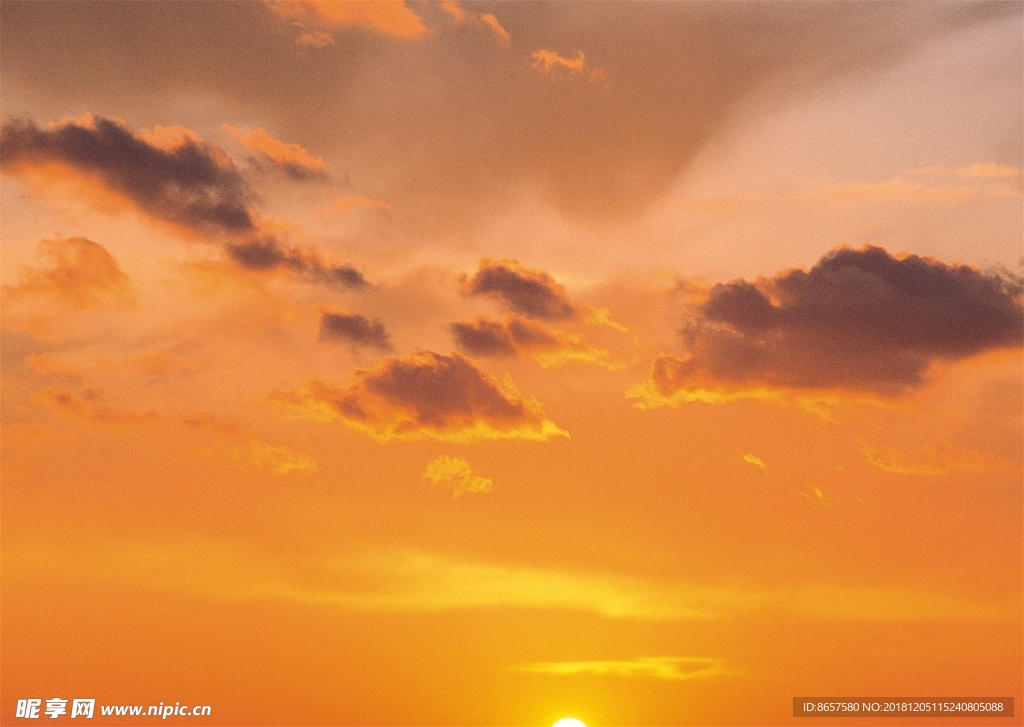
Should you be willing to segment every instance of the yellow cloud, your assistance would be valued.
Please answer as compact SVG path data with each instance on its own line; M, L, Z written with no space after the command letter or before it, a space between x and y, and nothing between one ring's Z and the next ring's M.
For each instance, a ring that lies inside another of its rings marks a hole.
M212 542L168 543L133 542L93 548L80 544L65 549L46 545L5 547L2 553L4 572L100 579L159 589L187 592L218 599L266 599L330 605L347 609L390 612L431 612L471 608L538 609L587 612L608 618L652 620L685 620L794 613L825 620L890 622L930 620L1003 620L1019 618L1019 604L980 601L968 597L910 589L814 584L765 589L698 585L691 583L463 561L415 551L369 550L316 555L298 559L269 559L243 546Z
M317 471L318 467L316 462L313 458L306 454L295 452L285 446L277 446L254 440L249 443L247 450L249 460L255 467L268 469L275 474L287 475L294 473L312 473Z
M630 677L642 677L673 681L682 681L712 677L731 673L722 659L702 657L642 657L630 660L609 661L553 662L536 663L520 666L515 670L533 673L566 676L586 675Z
M364 432L377 441L430 439L457 442L509 439L544 441L569 434L547 418L539 402L522 394L509 376L500 381L460 354L441 355L426 350L403 357L389 357L373 369L356 371L349 387L339 387L314 379L296 391L275 393L270 399L289 417L325 421L337 420L352 428Z
M748 463L765 471L768 469L764 462L758 457L752 454L743 454L742 457L742 461Z
M991 455L972 450L956 448L948 445L941 445L937 447L928 446L924 448L925 457L916 459L892 447L878 448L872 446L860 440L858 450L867 463L887 473L910 475L933 476L945 475L956 471L967 472L979 472L1008 467L1008 465Z
M452 498L460 498L465 492L476 493L486 493L491 491L493 487L493 479L484 477L475 472L464 458L441 455L428 464L423 476L437 486L452 490Z

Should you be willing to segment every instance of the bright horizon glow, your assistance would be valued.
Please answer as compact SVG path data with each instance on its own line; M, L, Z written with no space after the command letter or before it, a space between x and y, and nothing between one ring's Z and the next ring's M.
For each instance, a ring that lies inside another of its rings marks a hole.
M581 721L575 718L567 717L558 720L552 727L586 727L586 725Z

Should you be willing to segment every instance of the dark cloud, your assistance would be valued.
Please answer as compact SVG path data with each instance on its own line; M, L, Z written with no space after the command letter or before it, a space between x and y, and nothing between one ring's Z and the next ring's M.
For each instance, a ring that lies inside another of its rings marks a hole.
M32 121L21 119L5 120L0 127L0 169L15 176L54 165L60 165L94 179L105 189L120 196L151 217L187 229L205 233L213 231L235 234L256 230L256 221L249 208L254 196L239 170L220 148L208 144L186 130L174 129L173 143L163 144L134 132L119 122L101 117L87 116L76 120L67 120L41 128Z
M326 263L314 252L302 250L294 247L285 247L274 238L262 237L251 241L228 244L227 249L229 257L242 267L252 270L288 269L302 279L349 288L361 288L370 285L362 273L350 265L334 265Z
M505 321L497 321L481 318L471 323L459 322L451 324L451 329L460 348L471 355L487 357L513 356L522 351L530 352L559 349L565 345L564 341L541 324L517 317L512 317Z
M565 433L545 417L542 407L536 400L524 396L509 382L501 382L459 354L443 355L431 352L420 352L404 357L390 357L373 369L353 373L354 382L346 387L336 387L318 380L312 380L299 391L275 395L276 402L300 414L321 419L336 419L381 441L392 439L437 439L451 441L474 441L492 439L518 439L545 440Z
M286 246L262 230L258 213L249 206L256 199L242 173L223 150L200 139L195 133L182 127L160 128L151 133L134 131L117 121L90 115L40 127L30 120L12 119L0 124L0 169L15 176L50 173L54 166L85 176L105 191L125 200L149 217L213 239L226 245L228 256L243 268L255 270L286 269L303 279L354 288L368 284L360 272L349 265L327 264L317 254Z
M893 395L921 386L933 362L958 360L993 349L1020 346L1024 329L1021 278L1008 274L986 273L966 265L949 264L915 255L896 257L881 248L869 246L859 250L844 248L830 252L809 270L790 270L753 282L742 280L715 286L683 333L691 355L685 359L669 356L659 357L652 372L652 384L665 396L687 388L758 385L816 389L839 388Z
M387 330L379 320L370 320L363 316L357 314L326 312L321 317L319 333L319 341L345 341L355 345L372 347L387 351L392 348Z
M476 274L471 278L463 280L463 288L468 294L486 296L497 300L512 311L528 317L549 320L558 320L575 317L577 310L569 299L564 288L545 272L525 269L515 261L509 260L497 261L485 260Z

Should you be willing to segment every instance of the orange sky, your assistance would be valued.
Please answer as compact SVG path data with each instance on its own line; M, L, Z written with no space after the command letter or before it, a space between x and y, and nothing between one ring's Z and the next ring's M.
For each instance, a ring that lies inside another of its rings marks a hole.
M15 724L18 699L95 698L98 704L210 704L212 716L169 718L170 723L215 725L550 725L563 716L598 725L772 725L837 723L792 716L792 697L1014 697L1018 724L1024 679L1022 296L1022 15L1019 3L348 3L309 0L284 3L4 3L0 11L0 235L2 239L2 606L0 724Z

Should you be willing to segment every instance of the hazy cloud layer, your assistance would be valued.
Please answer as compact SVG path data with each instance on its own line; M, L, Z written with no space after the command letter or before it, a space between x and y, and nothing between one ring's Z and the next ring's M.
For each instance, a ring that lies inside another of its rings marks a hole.
M319 334L319 341L344 341L354 345L371 347L387 351L392 348L388 333L383 323L377 320L371 320L358 314L331 312L326 312L321 315Z
M380 441L395 439L435 439L449 441L474 441L494 439L546 440L568 434L547 419L539 402L522 394L510 379L501 382L459 354L443 355L431 352L418 352L405 357L390 357L373 369L356 371L349 387L339 387L313 379L298 391L273 395L273 400L295 416L329 421L335 419Z
M462 281L464 290L467 294L493 298L512 311L528 317L546 320L560 320L574 317L578 311L569 299L564 288L545 272L526 269L513 260L484 260L475 275Z
M896 395L921 386L932 363L961 359L990 350L1021 345L1024 316L1021 300L1022 280L1009 274L986 273L966 265L950 264L914 255L896 257L881 248L869 246L859 250L840 248L829 253L808 271L792 269L755 282L741 280L715 286L684 331L689 357L661 356L654 362L650 383L666 397L687 389L761 386L800 389L840 389Z
M74 309L117 307L131 302L135 296L132 284L115 259L102 245L82 237L42 240L39 244L40 266L23 266L18 283L2 287L5 304L29 299L43 299Z
M276 119L275 130L333 159L364 159L349 170L370 178L383 166L390 170L373 194L386 196L416 233L461 230L519 190L528 189L577 217L598 218L636 213L663 194L706 147L762 97L791 98L836 81L887 68L942 34L1021 12L1016 3L732 3L728 2L576 3L505 2L493 7L514 43L506 49L483 33L429 32L423 19L444 10L402 3L280 2L266 6L255 3L68 4L12 3L4 12L5 83L16 89L47 89L63 98L67 108L89 108L96 97L130 108L181 93L182 80L202 75L205 92L230 104L244 104L249 119ZM588 65L605 69L614 86L609 92L589 83L553 83L532 69L531 52L549 48L572 62L581 50ZM123 34L128 27L138 42L135 55L123 54ZM297 48L285 28L295 28L301 43L322 48ZM103 75L80 70L103 67Z

